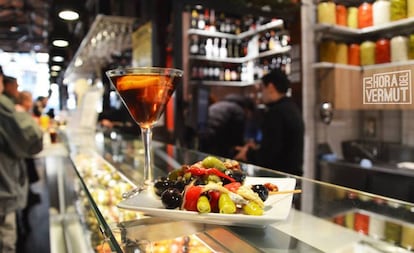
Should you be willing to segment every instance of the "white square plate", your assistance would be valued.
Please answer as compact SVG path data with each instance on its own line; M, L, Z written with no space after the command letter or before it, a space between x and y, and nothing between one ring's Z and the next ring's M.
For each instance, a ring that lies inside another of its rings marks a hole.
M150 216L156 216L180 220L184 220L202 223L237 226L263 227L280 220L286 219L288 215L292 205L293 194L281 194L269 195L268 199L265 202L264 214L261 216L256 216L241 214L230 214L208 213L201 214L197 212L174 209L167 209L163 207L160 199L150 195L142 193L122 201L117 206L120 208L131 210L138 211ZM270 183L277 185L280 191L295 190L296 179L292 178L249 177L247 177L244 184L248 185Z

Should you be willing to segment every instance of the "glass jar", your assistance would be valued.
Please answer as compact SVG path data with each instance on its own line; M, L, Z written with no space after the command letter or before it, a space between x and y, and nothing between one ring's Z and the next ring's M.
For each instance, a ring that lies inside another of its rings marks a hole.
M367 2L363 2L358 8L358 28L363 28L368 27L373 25L373 15L372 4Z
M408 45L409 43L408 48L408 57L411 61L412 60L414 59L414 34L410 34L408 40L409 40Z
M407 1L405 0L390 0L390 20L393 21L399 20L402 19L407 18Z
M336 24L340 26L347 26L347 9L344 5L338 4L336 6Z
M341 43L343 42L336 44L336 58L335 62L341 64L348 64L348 47L346 43Z
M336 57L337 45L335 41L331 40L325 40L320 43L319 50L320 61L322 62L326 62L335 63L336 59Z
M408 0L407 3L407 17L414 17L414 1L410 0Z
M404 61L408 60L408 38L404 36L396 36L392 38L390 43L391 45L391 62L397 62Z
M361 43L360 48L360 63L362 66L366 65L370 65L375 64L375 43L371 41L365 41Z
M390 23L390 2L387 0L377 0L377 1L373 3L373 24L374 26L388 23L389 21Z
M387 63L391 61L390 50L390 41L387 39L380 39L376 41L375 52L375 62L376 64Z
M349 28L358 28L358 8L356 7L348 7L347 12L347 24Z
M360 64L360 45L355 43L353 43L349 45L348 54L348 64L351 65L359 66Z
M336 23L336 6L334 2L330 1L323 1L325 2L320 2L317 7L317 11L318 23L330 24L335 25Z

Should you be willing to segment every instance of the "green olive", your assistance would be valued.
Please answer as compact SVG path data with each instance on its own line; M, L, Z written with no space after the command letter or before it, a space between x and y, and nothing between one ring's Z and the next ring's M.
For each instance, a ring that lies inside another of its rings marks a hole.
M202 166L206 168L215 168L221 170L219 171L224 171L226 169L225 165L222 161L217 158L213 156L208 156L202 160Z
M236 207L235 203L231 200L230 196L226 193L221 193L220 197L219 198L219 212L223 214L232 214L236 212Z
M263 209L256 203L252 201L250 201L250 202L243 206L243 210L245 214L250 215L260 216L263 215Z

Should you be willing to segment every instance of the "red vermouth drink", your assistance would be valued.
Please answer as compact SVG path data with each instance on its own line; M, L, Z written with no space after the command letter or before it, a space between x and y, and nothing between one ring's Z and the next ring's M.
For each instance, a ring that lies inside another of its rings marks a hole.
M144 171L144 188L152 183L151 153L152 132L152 128L157 122L163 113L167 104L180 80L182 79L183 71L178 69L151 67L138 67L136 68L123 68L107 71L106 73L124 103L127 107L131 115L140 127L145 150Z

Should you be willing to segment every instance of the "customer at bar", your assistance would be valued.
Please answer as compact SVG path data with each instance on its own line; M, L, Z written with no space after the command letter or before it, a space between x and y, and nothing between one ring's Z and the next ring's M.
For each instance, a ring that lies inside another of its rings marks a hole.
M207 126L205 132L201 134L200 141L200 150L208 153L228 158L232 158L237 153L236 146L243 145L245 141L246 123L253 114L255 107L254 102L247 97L237 94L229 94L222 100L211 104L208 109L208 115Z
M290 82L285 73L278 69L276 69L265 75L262 79L261 87L263 103L266 105L266 109L261 127L262 135L262 140L260 144L250 143L238 148L239 152L234 159L245 161L271 169L285 172L296 175L303 175L303 169L304 124L299 107L286 94L290 85Z
M0 66L0 164L0 253L14 253L16 250L17 230L16 225L16 211L22 208L26 205L28 182L24 159L33 155L41 151L43 146L42 137L43 135L41 129L33 119L31 115L24 111L9 98L3 94L3 72Z

